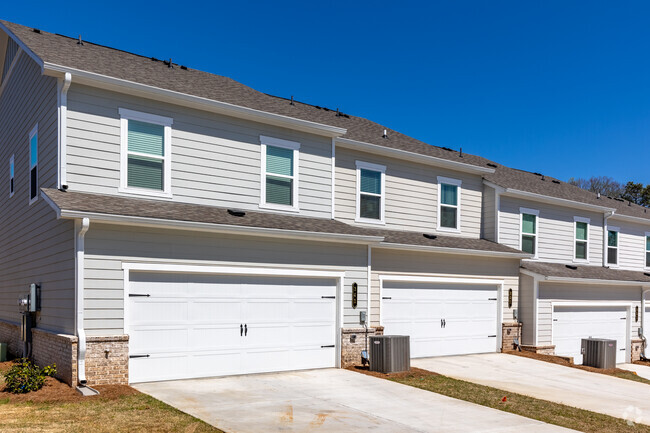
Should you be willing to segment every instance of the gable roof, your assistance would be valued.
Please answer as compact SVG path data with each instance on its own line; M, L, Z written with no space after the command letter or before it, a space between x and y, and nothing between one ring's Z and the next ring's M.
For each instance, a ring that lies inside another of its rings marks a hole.
M530 256L518 250L486 240L449 236L425 237L423 233L391 230L370 229L354 226L332 219L297 216L246 210L243 216L233 215L232 209L166 201L67 191L63 192L56 189L42 189L42 195L61 218L76 218L87 217L105 222L168 226L191 227L217 231L241 232L248 228L248 234L271 235L275 232L280 236L295 235L299 237L329 237L331 241L343 241L361 243L368 243L386 246L395 245L412 245L437 249L457 250L464 253L470 251L481 252L491 255L518 257Z

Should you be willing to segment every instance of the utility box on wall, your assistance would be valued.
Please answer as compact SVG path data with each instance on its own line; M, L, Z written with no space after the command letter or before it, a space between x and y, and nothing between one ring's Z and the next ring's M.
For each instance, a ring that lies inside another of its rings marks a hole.
M615 368L616 366L617 345L615 340L591 338L581 340L581 350L583 357L583 365L598 368L606 369Z
M370 370L384 373L388 373L406 371L410 370L410 336L403 336L390 335L386 336L374 336L370 337Z

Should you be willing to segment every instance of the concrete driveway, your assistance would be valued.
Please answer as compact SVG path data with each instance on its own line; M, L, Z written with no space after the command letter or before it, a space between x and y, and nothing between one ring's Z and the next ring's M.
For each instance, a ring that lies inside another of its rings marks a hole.
M493 353L488 354L418 359L411 362L412 366L442 374L451 377L568 405L629 420L637 423L650 424L650 385L577 369L513 355Z
M621 364L616 367L623 369L633 371L637 373L637 375L650 381L650 366L635 364Z
M569 430L396 383L341 369L325 369L308 371L177 381L137 384L135 388L203 420L227 432L307 431L330 432L502 432L568 432Z

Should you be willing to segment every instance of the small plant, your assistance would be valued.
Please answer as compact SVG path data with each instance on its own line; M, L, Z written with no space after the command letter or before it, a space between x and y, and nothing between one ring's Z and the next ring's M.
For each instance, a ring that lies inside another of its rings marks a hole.
M52 376L56 374L56 364L42 368L37 367L32 361L26 358L15 359L13 366L4 374L5 384L5 389L12 393L26 393L41 389L47 376Z

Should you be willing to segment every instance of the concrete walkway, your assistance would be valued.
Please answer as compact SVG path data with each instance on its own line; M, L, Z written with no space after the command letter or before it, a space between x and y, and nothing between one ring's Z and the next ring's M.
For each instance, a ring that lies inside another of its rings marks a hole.
M621 364L616 366L619 368L636 372L638 376L650 380L650 366L635 364Z
M360 432L365 431L380 432L497 432L501 433L514 432L570 432L566 429L400 384L341 369L325 369L308 371L137 384L135 388L203 420L227 432L257 432L277 431Z
M490 354L418 359L412 361L411 366L443 374L447 376L551 401L605 414L639 423L650 424L650 385L550 363L512 355L495 353Z

